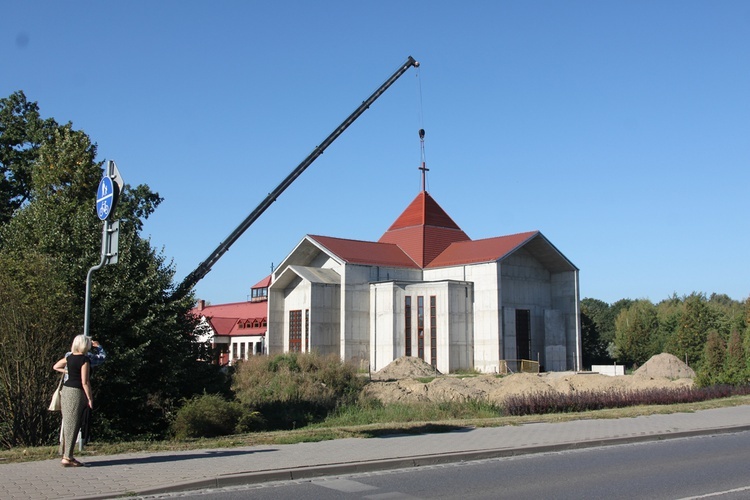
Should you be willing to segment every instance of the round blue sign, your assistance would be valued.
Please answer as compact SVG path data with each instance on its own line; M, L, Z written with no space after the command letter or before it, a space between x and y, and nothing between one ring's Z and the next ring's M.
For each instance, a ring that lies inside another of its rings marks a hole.
M110 177L103 177L97 189L96 204L96 211L100 220L105 221L111 213L114 201L114 190L112 181Z

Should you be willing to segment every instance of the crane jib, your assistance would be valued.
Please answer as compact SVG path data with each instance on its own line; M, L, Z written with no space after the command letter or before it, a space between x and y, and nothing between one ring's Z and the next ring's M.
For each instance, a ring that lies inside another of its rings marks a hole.
M229 248L244 232L283 192L317 158L342 133L405 72L412 66L418 67L419 63L410 56L406 62L395 72L367 99L350 115L295 168L242 222L218 247L185 278L175 291L173 296L181 296L187 293L210 271L213 266Z

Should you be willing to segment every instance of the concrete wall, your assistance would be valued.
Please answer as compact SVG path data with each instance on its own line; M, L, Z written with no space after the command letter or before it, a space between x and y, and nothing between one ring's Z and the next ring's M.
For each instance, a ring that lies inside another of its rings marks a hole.
M370 338L369 334L370 322L369 308L370 304L370 290L369 286L370 266L345 265L342 274L342 284L344 291L340 298L340 311L342 328L340 334L340 355L342 359L355 363L369 364L369 348Z
M398 357L403 356L405 351L404 342L404 285L392 282L370 284L370 358L369 365L370 371L377 371L383 368Z
M625 376L625 365L612 365L592 365L591 370L600 374L610 376Z
M545 366L545 355L546 351L545 336L545 311L552 308L550 276L549 271L526 250L522 248L515 252L501 263L501 296L504 309L503 355L505 359L512 360L519 359L516 342L516 310L529 310L531 323L529 358Z
M311 350L315 350L324 355L340 353L340 313L339 309L340 301L340 285L313 283L311 289L310 320L310 338L309 345ZM305 345L304 332L303 333L303 345Z
M473 368L485 373L499 373L501 354L501 339L500 335L502 315L500 308L501 303L499 267L496 262L437 269L424 270L425 280L435 281L447 279L473 283L473 301L471 314L473 323L472 341L473 345Z
M343 327L340 334L341 341L340 354L342 359L358 363L368 364L372 362L370 351L371 306L370 283L381 280L408 280L421 279L421 270L347 264L341 269L342 283L345 288L345 293L341 295L341 323Z
M303 319L302 344L303 352L306 345L322 354L339 353L340 325L339 307L340 303L340 289L339 285L312 283L297 277L283 290L269 289L268 353L275 354L289 351L289 312L293 310L301 310ZM309 343L306 341L304 327L305 311L309 311Z
M285 289L283 320L283 348L284 352L289 352L289 337L288 333L290 328L289 321L289 312L293 310L302 310L303 332L304 335L304 330L305 310L310 309L311 299L311 283L298 277ZM304 337L302 340L302 347L304 350Z
M544 368L548 371L563 371L568 368L566 361L567 356L566 341L565 316L562 311L549 309L544 312L545 326L545 351Z
M460 370L472 370L474 366L474 309L473 305L474 301L473 283L465 282L451 282L449 286L447 313L444 318L448 321L448 336L449 360L448 372L454 372ZM446 373L443 368L437 366L441 372Z
M563 326L565 333L566 363L565 369L571 370L580 369L580 321L578 287L578 271L570 271L553 274L551 278L553 308L563 313Z
M267 338L267 353L270 355L282 354L284 351L285 299L285 290L277 290L273 288L269 288L268 305Z
M473 320L473 292L471 283L464 282L442 281L413 283L398 282L376 283L371 285L371 312L370 365L372 371L378 371L400 356L404 356L406 352L405 339L405 296L412 297L411 329L412 333L411 352L412 356L418 356L418 328L417 297L422 296L424 300L424 361L430 364L432 347L431 328L430 296L436 299L436 368L443 373L472 368Z

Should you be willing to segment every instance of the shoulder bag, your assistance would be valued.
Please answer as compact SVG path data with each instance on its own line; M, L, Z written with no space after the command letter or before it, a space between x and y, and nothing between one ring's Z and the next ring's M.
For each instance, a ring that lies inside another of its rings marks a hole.
M62 373L58 385L52 396L51 402L48 408L49 411L61 411L61 393L64 376L64 373Z

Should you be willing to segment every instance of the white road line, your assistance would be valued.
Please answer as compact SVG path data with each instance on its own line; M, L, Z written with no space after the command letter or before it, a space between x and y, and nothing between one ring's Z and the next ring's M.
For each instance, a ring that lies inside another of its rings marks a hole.
M737 493L746 491L750 490L750 486L745 486L747 487L743 487L719 492L715 492L697 496L687 497L678 500L694 500L707 498L720 496L733 493Z

